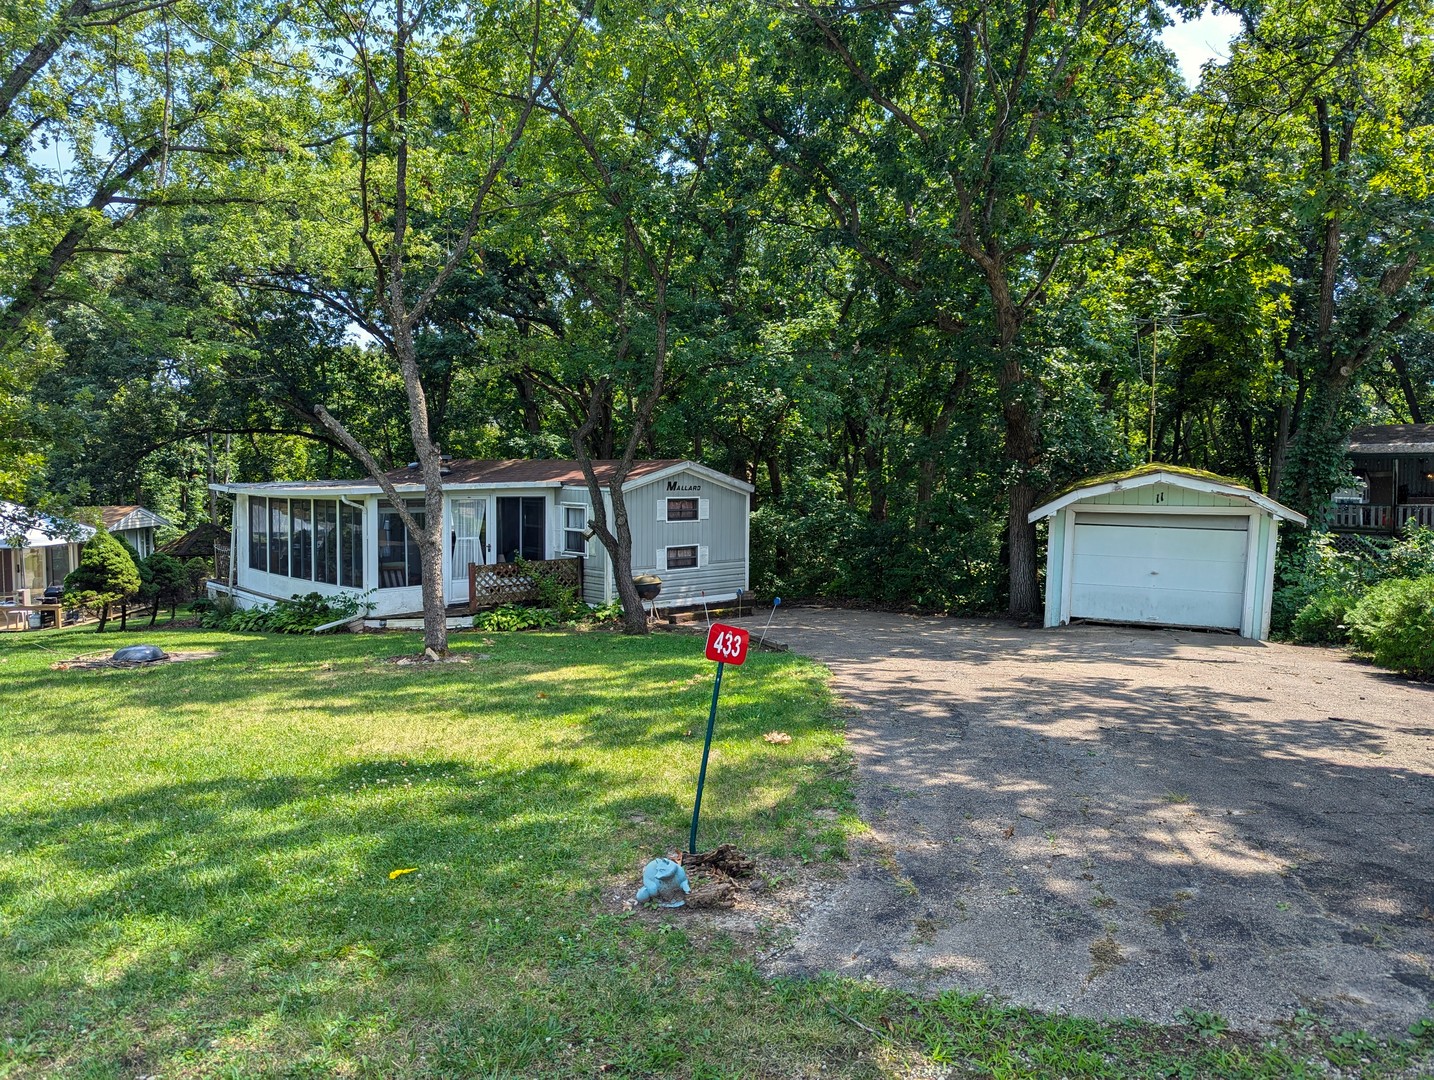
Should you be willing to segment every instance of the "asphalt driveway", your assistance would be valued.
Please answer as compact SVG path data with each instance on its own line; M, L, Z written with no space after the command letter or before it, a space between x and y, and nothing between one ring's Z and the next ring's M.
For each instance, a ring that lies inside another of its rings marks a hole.
M844 882L821 890L774 969L788 973L836 972L927 992L948 988L981 990L1043 1010L1170 1021L1185 1007L1218 1012L1240 1028L1264 1028L1307 1008L1342 1026L1399 1034L1434 1001L1434 686L1405 682L1328 650L1252 642L1226 635L1085 626L1042 631L974 621L820 609L782 609L768 637L830 665L837 691L856 707L847 728L859 780L859 809L872 831Z

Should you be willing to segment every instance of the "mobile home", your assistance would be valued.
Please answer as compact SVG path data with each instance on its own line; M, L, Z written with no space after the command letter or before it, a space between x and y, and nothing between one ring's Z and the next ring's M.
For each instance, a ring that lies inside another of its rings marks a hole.
M234 566L229 584L219 585L245 607L305 593L371 593L374 616L405 616L422 611L422 569L417 545L375 478L344 480L218 484L213 489L234 498ZM612 565L602 544L589 533L593 504L579 464L569 460L460 460L445 463L443 482L445 600L452 606L469 602L469 565L581 556L583 598L597 605L618 598ZM633 574L653 573L663 578L662 603L733 599L749 585L749 484L689 460L656 460L636 462L622 487L633 535ZM423 519L423 487L415 466L386 473L411 513ZM617 463L601 460L594 464L611 520L610 481Z

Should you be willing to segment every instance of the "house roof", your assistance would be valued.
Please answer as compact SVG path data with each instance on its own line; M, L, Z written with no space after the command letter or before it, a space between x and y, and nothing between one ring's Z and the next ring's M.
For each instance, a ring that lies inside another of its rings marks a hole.
M226 545L231 541L228 531L217 525L207 522L199 525L182 536L161 546L159 550L167 554L183 559L213 555L216 542Z
M0 502L0 526L5 526L9 535L0 535L0 549L35 548L67 545L72 542L82 542L94 535L95 530L90 526L30 512L15 504L7 502Z
M576 485L585 483L584 473L577 460L545 459L465 460L446 462L449 471L444 480L445 486L456 484L523 485L538 483ZM680 459L635 461L630 471L628 480L635 480L683 463ZM596 460L592 464L600 483L607 485L620 462L613 460ZM396 484L417 482L418 469L402 468L388 471L385 475Z
M1351 433L1348 446L1350 453L1370 455L1423 454L1434 453L1434 423L1365 426L1357 428Z
M1074 502L1119 490L1130 490L1162 483L1181 488L1243 499L1276 517L1302 525L1307 521L1305 516L1236 481L1197 469L1153 463L1122 471L1109 473L1083 480L1059 490L1027 515L1029 523L1052 516Z
M95 506L80 508L79 515L102 523L106 530L111 532L162 526L172 524L169 520L140 505L139 504Z
M481 489L527 487L552 488L583 485L586 481L578 461L562 459L525 459L483 460L461 459L445 463L444 489ZM217 491L233 493L272 493L295 495L334 493L345 495L368 495L381 493L382 489L373 477L355 479L223 484L210 485ZM752 485L692 461L680 459L657 459L635 461L623 486L627 489L659 479L667 474L685 470L697 472L719 483L750 492ZM423 490L418 468L401 468L387 471L384 476L401 491L415 492ZM600 484L608 485L619 462L612 460L596 460L592 464Z

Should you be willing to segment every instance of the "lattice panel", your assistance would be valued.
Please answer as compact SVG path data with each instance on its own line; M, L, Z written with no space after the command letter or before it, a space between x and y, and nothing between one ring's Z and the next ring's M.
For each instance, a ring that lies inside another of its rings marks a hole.
M533 603L539 599L535 572L543 572L563 584L580 592L582 587L582 559L576 557L564 559L527 561L523 563L469 564L470 611L511 603Z

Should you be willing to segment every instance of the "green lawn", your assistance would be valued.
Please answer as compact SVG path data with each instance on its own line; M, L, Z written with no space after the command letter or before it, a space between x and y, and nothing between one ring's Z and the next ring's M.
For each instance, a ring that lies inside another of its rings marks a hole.
M384 658L418 651L416 635L288 637L165 629L98 636L88 630L0 635L0 1076L88 1076L817 1076L899 1076L908 1065L952 1062L960 1075L1297 1075L1312 1053L1348 1068L1364 1057L1392 1070L1409 1065L1414 1044L1336 1043L1316 1031L1294 1034L1277 1048L1233 1036L1049 1018L950 994L930 1003L842 981L766 981L753 962L764 935L728 938L699 913L623 913L612 897L635 890L642 862L684 844L712 677L696 638L661 635L636 641L604 633L455 635L470 664L398 667ZM761 653L727 675L703 814L703 846L730 839L781 875L837 873L855 823L837 716L819 668L796 657ZM176 650L219 650L215 659L130 671L51 670L56 660L138 639ZM793 742L774 746L760 737L777 728Z

